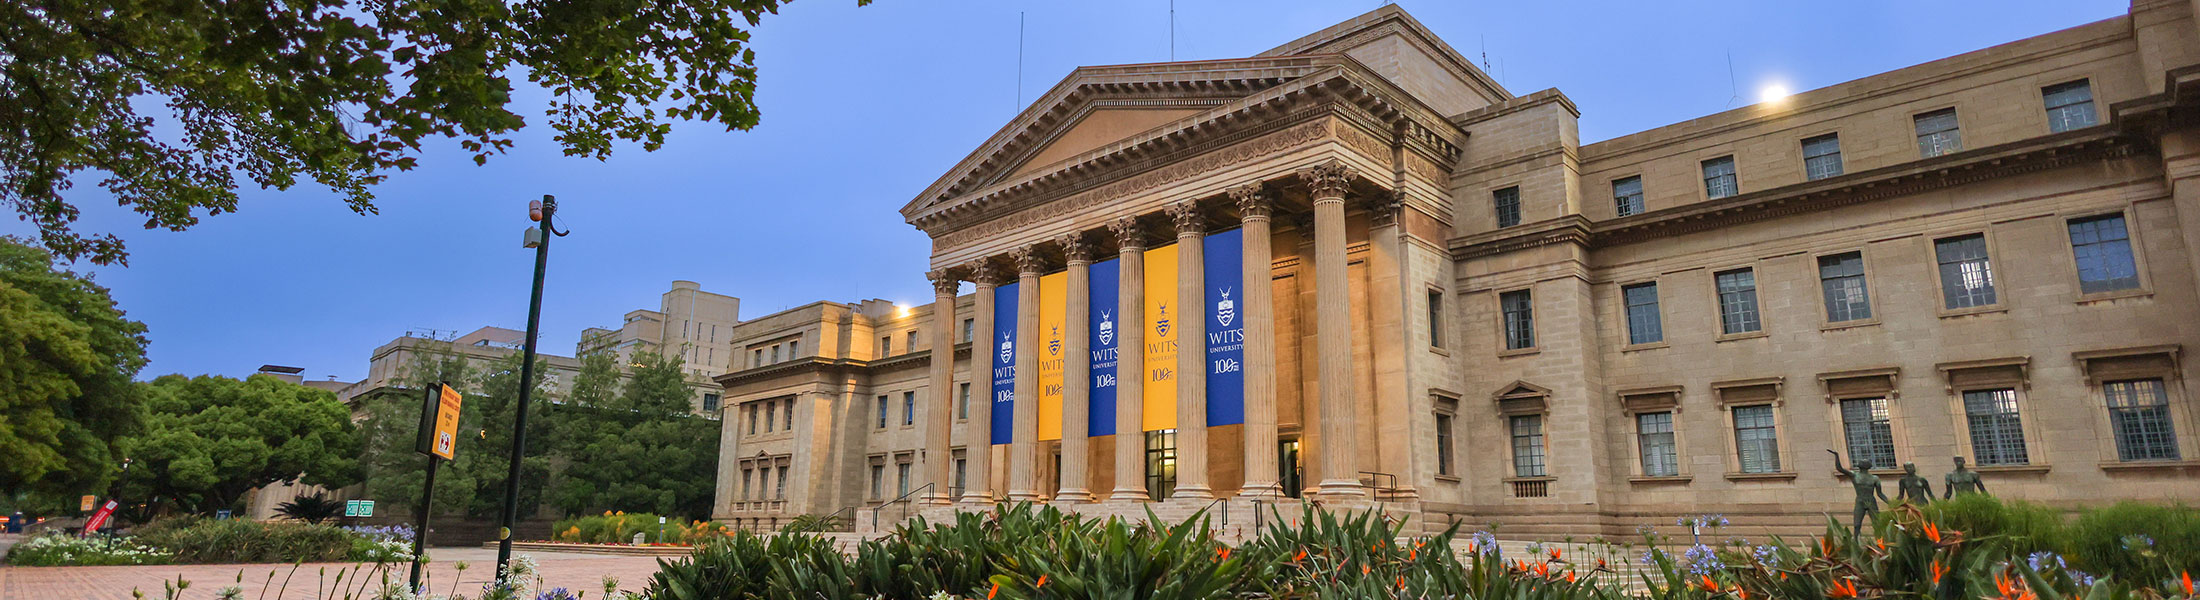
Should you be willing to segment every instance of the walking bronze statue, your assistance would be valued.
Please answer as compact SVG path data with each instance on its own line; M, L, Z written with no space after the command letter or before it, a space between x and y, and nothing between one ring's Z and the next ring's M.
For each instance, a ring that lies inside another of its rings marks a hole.
M1933 500L1934 496L1931 492L1930 482L1918 474L1918 467L1913 463L1905 463L1903 467L1906 474L1898 481L1898 500L1916 504L1924 504Z
M1955 470L1945 476L1945 490L1942 498L1951 498L1957 494L1979 493L1989 495L1984 484L1978 473L1966 468L1966 459L1962 456L1955 456L1953 460Z
M1862 523L1868 515L1877 515L1880 501L1888 501L1881 487L1879 478L1869 471L1873 466L1869 460L1857 460L1852 471L1842 466L1840 454L1831 449L1826 450L1834 456L1836 471L1849 477L1856 492L1856 498L1852 515L1852 535L1860 537Z

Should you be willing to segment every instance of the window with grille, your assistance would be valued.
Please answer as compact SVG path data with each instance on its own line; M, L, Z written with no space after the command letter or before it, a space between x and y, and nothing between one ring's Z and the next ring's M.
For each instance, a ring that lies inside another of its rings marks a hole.
M777 468L777 476L775 497L779 500L785 500L786 496L787 482L789 467L785 466L781 466Z
M1517 225L1521 222L1521 210L1519 192L1519 188L1515 186L1497 190L1493 194L1493 205L1498 227L1509 227Z
M2125 219L2120 213L2069 220L2067 224L2083 294L2138 288L2139 282Z
M759 411L756 405L752 404L745 409L748 415L748 434L753 435L758 434L758 423Z
M785 400L786 406L783 413L785 420L783 429L791 432L794 422L794 409L796 400L792 399Z
M707 393L703 395L702 410L708 413L715 413L720 409L721 401L721 397L719 394Z
M1962 150L1962 143L1956 110L1951 107L1914 116L1915 129L1921 157L1928 158L1944 155Z
M1828 322L1840 322L1869 319L1872 315L1864 271L1864 265L1860 251L1818 257L1818 265Z
M1826 134L1802 140L1802 147L1807 180L1814 180L1837 176L1844 173L1838 134Z
M770 362L774 364L781 362L781 346L776 344L770 347Z
M2051 132L2061 132L2095 125L2097 121L2089 81L2079 80L2045 87L2042 91Z
M1987 246L1982 233L1935 240L1935 251L1946 309L1958 309L1996 304L1997 299Z
M1453 415L1439 413L1435 415L1437 466L1437 474L1442 475L1454 475L1453 438L1452 432L1453 420Z
M893 346L892 343L892 336L881 336L878 352L878 355L882 357L891 355Z
M1723 334L1738 334L1758 331L1762 329L1753 270L1746 268L1714 274L1719 306Z
M905 333L905 351L913 352L917 348L918 335L918 331L912 330Z
M876 428L883 429L888 426L889 403L889 396L880 394L877 398L877 415Z
M795 341L789 341L787 344L787 358L790 360L796 358L799 352L799 340Z
M903 416L902 425L906 426L914 424L914 410L915 406L914 402L915 394L913 391L905 391L903 398Z
M1626 313L1630 344L1646 344L1662 341L1662 325L1657 286L1655 282L1623 286L1622 292Z
M1544 440L1541 415L1521 415L1510 417L1510 424L1513 459L1516 477L1542 477L1546 475Z
M2106 382L2103 386L2120 461L2175 460L2180 459L2163 379L2155 378Z
M765 403L764 423L766 432L771 432L776 421L776 414L777 402Z
M870 497L875 500L883 498L884 464L871 464Z
M911 475L912 463L899 463L897 466L897 497L909 495L911 484Z
M746 500L751 499L751 485L754 469L743 469L742 474L741 499Z
M1982 465L2023 465L2029 462L2014 389L1966 390L1962 395L1976 464Z
M1869 460L1874 469L1889 468L1896 464L1891 424L1887 400L1883 398L1847 399L1839 402L1845 440L1851 463Z
M965 419L969 418L971 384L966 382L959 384L958 401L958 419Z
M1430 290L1427 294L1427 315L1429 326L1431 347L1440 348L1444 347L1444 339L1445 323L1443 317L1443 292L1439 290Z
M1638 429L1638 445L1641 455L1643 475L1653 477L1678 476L1677 450L1674 435L1673 412L1648 412L1636 414Z
M1505 329L1505 341L1507 349L1525 349L1535 346L1532 301L1529 290L1519 290L1500 294L1500 300Z
M1645 209L1643 188L1640 176L1633 176L1613 181L1613 196L1618 216L1624 217L1642 213Z
M1176 482L1176 432L1173 428L1165 430L1145 432L1146 483L1148 492L1156 502L1172 496Z
M1734 448L1744 473L1780 473L1780 430L1773 417L1771 404L1760 404L1755 406L1734 406Z
M1734 159L1729 156L1702 161L1702 170L1707 198L1716 199L1732 196L1738 194L1738 184Z

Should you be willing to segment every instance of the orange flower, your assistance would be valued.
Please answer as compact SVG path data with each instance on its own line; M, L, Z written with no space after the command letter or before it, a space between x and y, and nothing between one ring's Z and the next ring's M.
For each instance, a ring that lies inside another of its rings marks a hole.
M1535 566L1535 572L1538 577L1548 577L1549 571L1549 563L1545 562L1538 562Z
M1739 600L1748 600L1749 596L1748 592L1737 585L1734 590Z
M1937 544L1943 540L1939 529L1935 523L1927 522L1924 526L1924 532L1926 537L1933 542Z
M1048 578L1047 574L1043 574L1036 582L1034 586L1035 589L1042 587L1046 582Z
M1409 549L1409 560L1417 560L1417 549Z
M1403 575L1399 575L1397 578L1397 588L1402 590L1405 586L1405 581Z
M1566 574L1566 578L1569 583L1573 583L1576 582L1577 576L1575 572L1569 571Z
M1297 553L1293 559L1294 562L1304 560L1308 555L1306 551L1302 549Z
M1371 571L1371 566L1364 564L1362 566L1363 571L1363 575L1369 574Z
M1380 542L1371 545L1371 552L1377 552L1381 551L1382 545Z
M1719 587L1717 583L1707 575L1703 575L1701 579L1701 585L1704 590L1714 592L1718 591Z
M1833 542L1830 536L1821 539L1821 547L1823 556L1831 557L1834 553Z
M1218 560L1227 560L1231 553L1231 548L1226 547L1218 550Z
M1882 553L1886 552L1886 544L1884 539L1875 539L1875 542L1878 548Z
M1549 550L1549 554L1552 560L1559 560L1562 554L1562 550L1555 547Z
M1466 549L1468 553L1472 554L1476 553L1477 549L1477 545L1473 542L1469 541L1466 545Z
M1858 595L1855 582L1851 580L1843 580L1834 581L1829 588L1827 594L1829 598L1856 598Z
M1936 586L1940 584L1943 576L1948 570L1936 557L1929 566L1932 583Z
M2195 594L2195 587L2192 577L2188 571L2181 573L2181 582L2185 593L2189 596Z
M988 600L992 600L999 591L999 583L995 582L991 587L986 597Z
M2018 591L2021 589L2016 582L2002 573L1996 573L1994 577L1996 588L2001 598L2008 600L2013 600L2019 597Z
M1607 561L1603 558L1598 558L1596 562L1596 568L1600 570L1608 569L1608 565Z

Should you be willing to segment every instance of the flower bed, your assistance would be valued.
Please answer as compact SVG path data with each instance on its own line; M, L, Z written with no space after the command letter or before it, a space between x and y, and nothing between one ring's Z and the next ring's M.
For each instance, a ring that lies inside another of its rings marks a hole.
M30 537L14 546L6 556L5 564L19 566L88 566L168 564L174 560L173 553L140 543L128 537L80 537L59 533L49 533Z
M411 561L412 529L408 526L377 528L347 528L299 523L243 520L209 520L189 517L160 521L140 528L130 536L82 538L62 533L35 536L15 546L6 557L6 564L29 566L74 566L236 563L349 562L385 563Z

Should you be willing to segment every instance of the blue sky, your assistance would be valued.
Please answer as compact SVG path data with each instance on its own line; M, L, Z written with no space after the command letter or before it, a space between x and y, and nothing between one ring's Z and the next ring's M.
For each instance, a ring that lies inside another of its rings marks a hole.
M572 236L555 241L543 318L544 351L568 355L584 327L616 324L627 310L653 307L672 279L696 280L707 290L742 297L745 319L818 300L928 302L925 235L902 222L896 210L1019 111L1076 67L1169 60L1168 0L1093 2L929 2L886 0L858 9L852 0L803 0L766 19L754 34L761 74L762 125L745 133L699 123L676 124L665 148L650 154L630 145L609 161L563 157L546 128L522 131L513 150L477 168L455 144L433 144L415 169L378 187L380 215L353 215L327 189L245 190L240 212L207 218L189 232L148 231L86 179L69 197L85 210L84 229L120 232L132 253L130 267L79 266L113 291L130 317L149 325L151 364L142 375L210 373L241 376L268 362L304 367L309 378L360 379L373 348L411 329L469 330L484 325L523 327L532 253L520 247L527 200L555 193ZM1578 103L1585 144L1750 104L1765 83L1812 89L2123 14L2129 3L2119 0L1956 2L1442 2L1431 0L1399 4L1477 63L1486 50L1492 75L1516 95L1557 87ZM1174 57L1184 60L1246 57L1379 6L1378 2L1178 1ZM529 90L517 112L539 115L541 94ZM1021 86L1018 82L1018 12L1026 23ZM26 224L7 218L0 234L27 234Z

